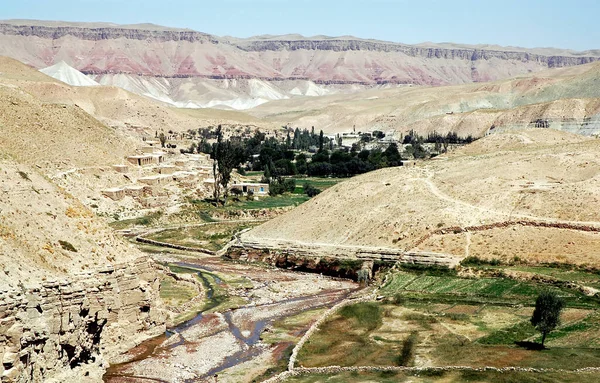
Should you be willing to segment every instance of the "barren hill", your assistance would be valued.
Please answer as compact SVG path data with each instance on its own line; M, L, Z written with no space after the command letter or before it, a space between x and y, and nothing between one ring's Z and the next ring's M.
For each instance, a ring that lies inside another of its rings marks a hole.
M600 265L600 147L597 140L546 129L537 129L489 136L452 153L413 167L388 168L356 177L336 185L303 205L242 235L242 241L259 248L276 246L282 249L311 249L322 255L331 251L352 254L355 247L404 251L430 251L461 257L469 256L510 259L517 256L528 261L552 261Z
M240 112L208 109L179 109L171 107L167 104L153 101L141 96L113 86L73 87L44 74L16 60L0 56L0 94L9 105L0 116L7 128L19 130L22 144L26 145L28 132L43 134L66 134L70 132L76 136L81 133L86 141L80 147L65 151L67 157L76 153L79 161L83 163L113 163L117 158L121 159L125 153L130 153L132 149L129 136L136 130L142 132L169 131L183 131L210 125L224 124L256 125L260 123L258 119ZM56 122L61 121L53 130L43 130L37 133L34 129L25 130L23 126L52 125L52 121ZM108 126L120 128L116 130L101 127L98 121L90 121L86 113ZM111 154L101 161L94 157L98 151ZM17 146L15 152L19 155L27 155L27 150L22 146ZM96 138L101 140L97 149L85 148L93 143ZM6 140L11 143L19 137L13 132ZM70 117L56 118L52 116L63 112ZM30 109L41 109L35 113L25 112ZM79 115L81 119L72 120L74 115ZM38 154L36 158L44 158L44 154ZM268 127L271 125L267 122L263 126ZM51 138L44 141L51 143ZM48 153L59 153L52 150Z
M128 25L71 23L13 20L0 22L0 55L12 57L40 69L63 61L105 85L115 85L180 106L217 106L223 108L246 109L267 101L314 94L316 90L322 93L352 92L352 90L400 84L443 85L490 81L539 71L544 69L584 64L598 60L598 51L576 52L560 50L530 50L489 46L463 46L456 44L430 44L412 45L363 39L350 36L337 37L288 35L284 36L263 36L246 39L219 37L200 32L148 25Z

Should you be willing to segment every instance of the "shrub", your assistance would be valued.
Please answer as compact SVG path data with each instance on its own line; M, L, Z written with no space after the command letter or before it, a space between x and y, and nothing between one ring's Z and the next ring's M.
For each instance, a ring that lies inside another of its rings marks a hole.
M62 248L65 250L73 252L77 252L78 251L70 242L60 240L58 241Z
M278 179L270 181L270 186L269 195L273 196L282 194L286 192L293 192L296 187L296 181L290 178L286 179L280 177L276 178Z
M313 186L308 182L305 182L303 186L304 193L309 197L311 197L311 198L319 194L320 194L321 190Z
M359 283L364 282L365 284L368 283L370 275L370 271L367 269L360 269L357 273L357 280Z
M18 171L18 173L24 180L31 181L27 173L26 173L22 171Z
M483 259L475 256L470 256L465 258L461 261L461 265L466 266L497 266L501 264L500 260L496 258L494 258L490 260Z

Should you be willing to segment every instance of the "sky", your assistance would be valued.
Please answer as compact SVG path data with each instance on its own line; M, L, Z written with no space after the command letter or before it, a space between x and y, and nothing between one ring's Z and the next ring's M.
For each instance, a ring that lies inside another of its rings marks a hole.
M504 46L537 47L551 47L584 50L600 48L600 29L596 20L600 12L600 0L358 0L194 0L0 0L0 19L30 19L97 22L101 21L121 24L150 23L179 28L188 28L220 36L248 37L257 35L299 33L306 36L322 35L335 36L346 35L412 44L424 42L450 42L466 44L495 44Z

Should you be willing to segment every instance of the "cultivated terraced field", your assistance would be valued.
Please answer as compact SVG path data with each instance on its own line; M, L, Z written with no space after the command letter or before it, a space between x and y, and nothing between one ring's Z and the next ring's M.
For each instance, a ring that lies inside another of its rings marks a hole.
M348 382L375 381L473 381L480 382L515 381L571 382L583 377L581 369L600 365L600 317L597 310L600 306L598 297L585 295L578 290L530 281L487 277L481 278L464 278L451 271L406 269L392 272L379 291L379 301L358 303L343 307L326 321L301 349L298 359L300 375L285 381L292 382L328 382L346 378ZM562 324L547 337L545 350L535 350L535 344L541 341L540 333L529 323L537 295L544 289L554 290L565 300L567 307L561 315ZM323 368L334 365L352 367L364 366L426 368L422 373L416 370L379 372L353 371L331 376L324 370L309 370L303 373L301 368ZM594 281L594 273L581 271L575 272L538 267L537 272L558 275L578 275L582 281ZM494 371L480 372L472 369L515 367L523 370L500 374ZM528 368L543 369L535 374L527 373ZM463 366L461 371L450 370L452 366ZM547 369L560 369L559 374Z

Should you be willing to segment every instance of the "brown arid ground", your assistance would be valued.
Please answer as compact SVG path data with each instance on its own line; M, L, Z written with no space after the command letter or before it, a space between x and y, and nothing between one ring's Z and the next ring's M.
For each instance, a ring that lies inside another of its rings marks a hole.
M276 241L296 246L308 245L381 247L406 250L425 250L453 254L460 257L474 255L484 258L505 258L517 256L526 261L555 261L582 264L600 265L598 235L597 230L600 225L600 166L598 141L548 129L535 129L513 134L508 133L489 136L450 154L410 167L388 168L353 178L338 184L305 204L242 235L242 240L258 243ZM523 225L506 223L523 220Z
M104 166L120 162L134 148L129 137L106 126L77 106L44 102L21 87L25 77L36 83L56 83L23 64L9 60L1 60L0 67L0 234L0 331L0 352L3 363L0 369L3 379L44 381L79 382L87 375L91 381L100 380L104 365L111 357L162 331L166 319L158 299L159 271L148 257L124 241L74 195L51 180L54 175L68 169Z
M50 182L32 168L4 158L0 162L0 240L0 270L0 283L4 289L18 285L35 286L47 280L64 278L70 274L87 274L95 269L120 262L130 261L142 255L138 250L128 245L114 234L101 218L96 217L91 211L59 187Z

